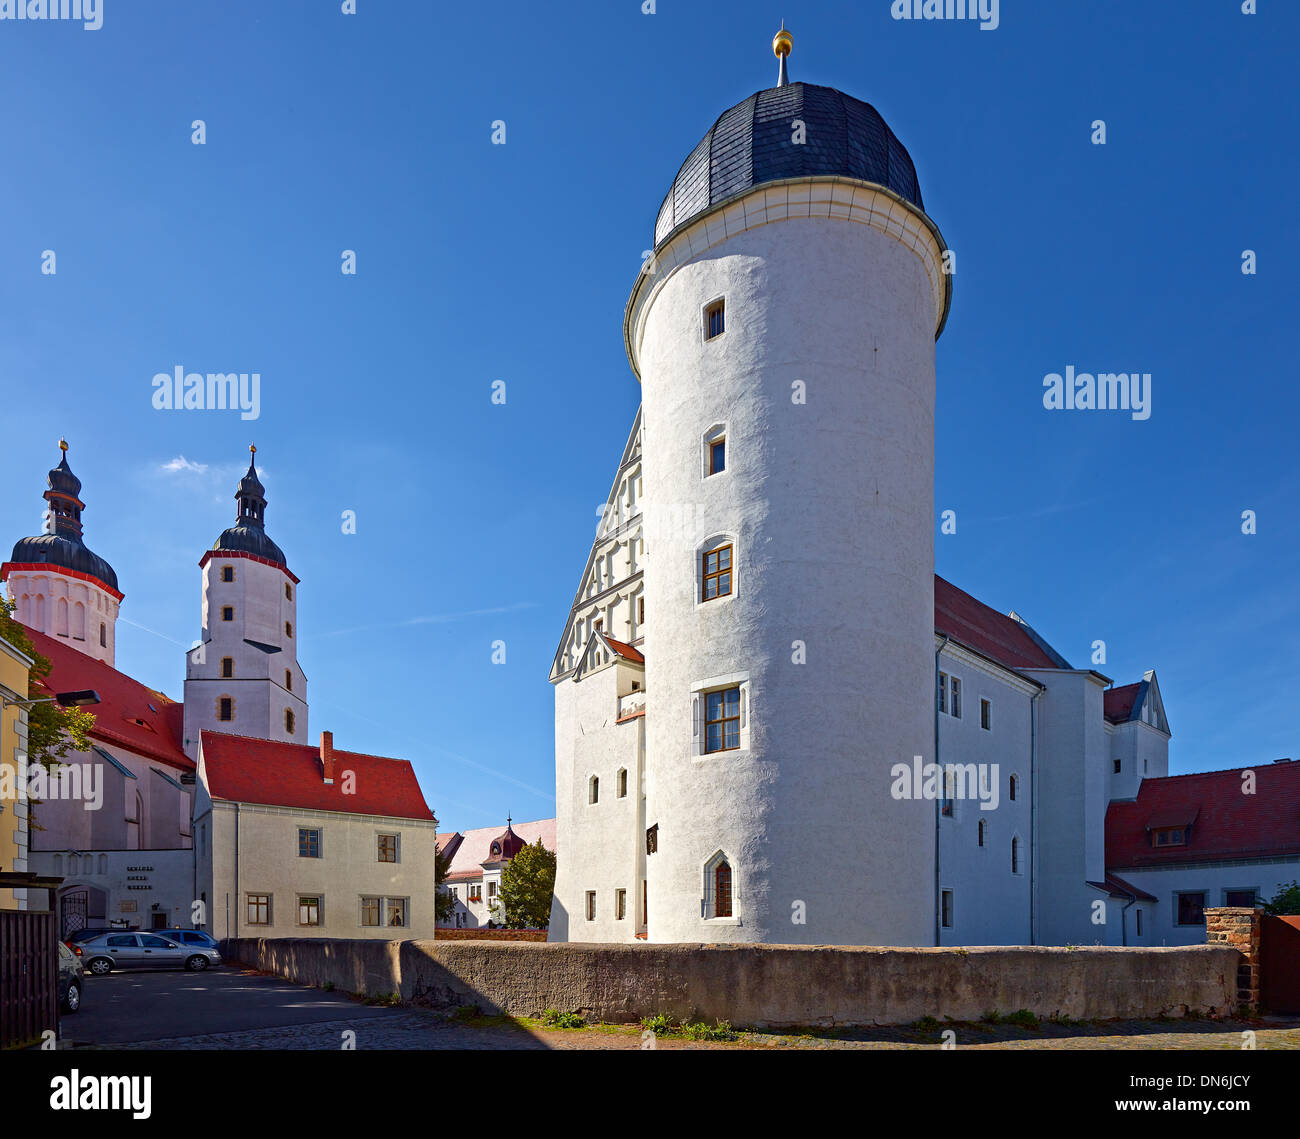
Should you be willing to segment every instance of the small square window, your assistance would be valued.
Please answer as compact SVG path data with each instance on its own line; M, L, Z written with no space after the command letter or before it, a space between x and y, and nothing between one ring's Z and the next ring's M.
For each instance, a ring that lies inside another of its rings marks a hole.
M321 898L317 896L300 896L298 900L299 908L299 925L308 926L319 926L321 922Z
M221 581L225 583L229 583L234 581L234 567L229 565L225 565L221 567Z
M310 858L320 858L320 831L316 829L300 828L298 832L299 850L299 857Z
M1256 890L1231 890L1225 891L1225 906L1232 907L1254 907L1256 903Z
M234 610L233 606L223 606L221 613L222 621L227 622L233 621L234 617Z
M398 863L398 834L379 834L377 838L377 861L388 863Z
M711 340L721 335L725 330L725 303L722 299L709 305L705 311L705 340Z
M271 917L271 896L263 894L248 894L246 898L247 922L254 925L269 925Z
M1204 925L1205 892L1185 892L1177 894L1177 924L1182 926L1191 925Z
M382 897L361 897L361 925L370 927L379 926L382 906Z

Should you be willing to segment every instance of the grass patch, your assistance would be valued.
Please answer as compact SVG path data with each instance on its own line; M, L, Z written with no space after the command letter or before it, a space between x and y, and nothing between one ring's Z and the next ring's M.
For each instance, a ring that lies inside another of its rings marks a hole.
M541 1016L541 1025L546 1028L561 1029L583 1029L588 1027L586 1019L577 1012L562 1012L554 1008L547 1008Z
M401 1003L400 995L395 992L365 996L363 999L364 1004L373 1006L394 1007Z
M739 1039L739 1035L727 1021L718 1021L711 1025L701 1022L677 1022L667 1015L661 1014L642 1020L642 1028L652 1032L657 1037L673 1037L700 1042L731 1042Z

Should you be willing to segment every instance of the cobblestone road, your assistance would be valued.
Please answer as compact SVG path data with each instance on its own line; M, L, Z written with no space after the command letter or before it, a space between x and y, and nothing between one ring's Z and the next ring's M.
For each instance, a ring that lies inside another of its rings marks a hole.
M356 1049L381 1050L586 1050L635 1050L643 1047L640 1029L627 1026L606 1026L574 1031L545 1030L489 1018L466 1023L448 1020L440 1015L415 1009L391 1009L376 1017L373 1009L367 1009L367 1018L171 1038L98 1047L116 1050L319 1050L340 1049L352 1032ZM1044 1024L1038 1031L1003 1025L954 1025L958 1049L1089 1049L1094 1050L1241 1049L1244 1030L1254 1031L1256 1048L1300 1050L1300 1018L1251 1022L1196 1021L1192 1022L1146 1021L1064 1026ZM938 1048L942 1029L892 1028L824 1036L745 1034L735 1043L701 1043L660 1037L654 1044L658 1049L913 1049Z

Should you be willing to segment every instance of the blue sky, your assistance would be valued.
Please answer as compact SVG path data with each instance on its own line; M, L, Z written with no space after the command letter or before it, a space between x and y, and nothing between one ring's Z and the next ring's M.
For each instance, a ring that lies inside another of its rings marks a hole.
M957 511L957 534L936 536L937 571L998 609L1016 609L1077 666L1105 639L1105 672L1123 684L1156 667L1171 722L1173 771L1224 768L1292 755L1299 622L1294 334L1298 105L1293 61L1300 7L1267 0L1249 17L1237 1L1000 3L1000 27L892 20L888 0L780 4L659 0L652 16L636 0L468 5L363 0L346 16L337 0L105 0L101 30L54 22L0 22L0 388L5 394L0 543L39 531L44 481L62 432L84 489L87 544L114 564L126 597L118 630L118 667L179 698L184 648L199 634L199 556L234 518L233 488L255 440L269 493L268 528L300 578L299 654L309 680L312 732L332 728L338 747L410 757L445 829L554 813L552 696L546 675L640 392L624 356L620 320L662 197L679 165L721 111L776 81L769 41L783 16L796 38L791 77L839 87L874 104L913 154L928 211L958 256L952 317L938 346L937 511ZM1042 378L1071 364L1081 371L1151 372L1152 417L1043 410ZM261 415L153 409L151 377L176 368L261 373ZM357 276L340 274L342 250L357 251ZM1242 250L1258 252L1258 275L1240 273ZM1092 120L1107 121L1107 145L1091 145ZM1240 533L1245 509L1258 512L1258 534ZM57 275L41 275L43 250L56 251ZM507 122L507 145L490 144L495 119ZM202 118L208 143L191 145L191 121ZM342 511L356 510L357 534L341 533ZM507 382L506 406L490 402L495 380Z

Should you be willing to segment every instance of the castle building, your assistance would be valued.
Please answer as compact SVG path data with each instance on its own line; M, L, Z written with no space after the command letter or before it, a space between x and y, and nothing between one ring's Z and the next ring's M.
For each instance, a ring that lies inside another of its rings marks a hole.
M550 940L898 945L1158 943L1203 940L1205 927L1169 921L1169 910L1192 905L1152 886L1125 843L1108 842L1107 814L1132 829L1133 816L1116 805L1143 801L1168 773L1169 726L1155 673L1120 688L1096 670L1074 667L1020 616L996 611L933 573L935 350L953 296L945 242L924 206L911 156L872 106L832 88L788 81L790 37L783 29L774 42L780 81L724 112L684 161L657 215L653 250L625 306L624 343L643 395L554 657L558 867ZM1248 877L1265 897L1300 840L1300 817ZM1154 845L1167 833L1156 818L1143 834Z

